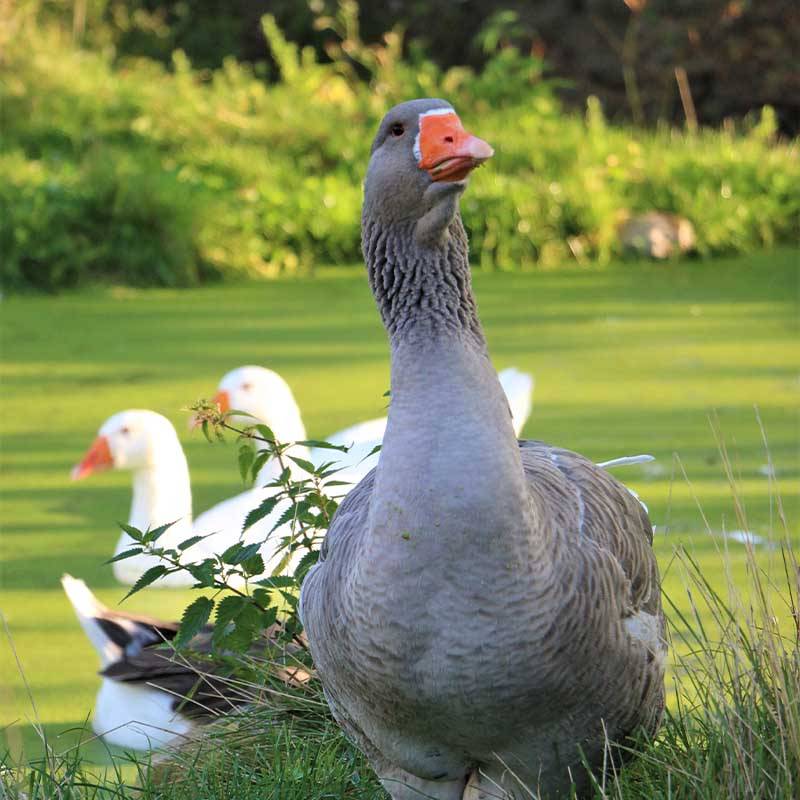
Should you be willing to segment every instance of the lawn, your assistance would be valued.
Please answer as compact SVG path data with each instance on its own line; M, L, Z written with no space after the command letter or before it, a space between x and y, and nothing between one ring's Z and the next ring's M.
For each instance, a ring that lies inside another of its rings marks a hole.
M64 570L85 579L105 602L115 605L124 593L102 561L110 556L117 536L116 521L127 519L130 487L127 473L109 473L72 485L68 474L108 415L127 407L147 407L165 414L175 423L190 459L196 513L240 490L233 448L209 444L189 430L182 408L201 396L210 396L223 372L245 363L263 364L279 371L293 387L311 437L321 437L348 424L383 413L389 366L385 337L361 270L322 272L315 278L188 290L99 289L60 297L13 297L2 300L2 563L0 604L35 705L27 693L5 633L0 648L0 724L18 723L28 755L38 747L29 723L36 715L52 738L87 719L98 684L96 659L57 583ZM644 497L657 527L656 545L666 592L681 602L681 583L671 557L676 545L687 545L711 581L723 586L722 538L707 533L698 503L714 532L739 528L708 415L715 414L729 451L752 531L762 536L779 536L765 449L753 406L759 409L794 542L798 542L800 471L798 416L798 252L783 250L736 258L651 265L626 262L606 269L474 275L476 294L496 367L516 366L536 375L535 409L523 435L556 443L598 460L647 451L657 457L655 464L623 469L616 474ZM127 602L124 607L169 617L179 614L190 592L150 589ZM729 543L734 576L743 573L744 546ZM776 552L762 545L757 551L766 566ZM52 743L65 748L75 737L70 733ZM89 757L104 758L96 744Z

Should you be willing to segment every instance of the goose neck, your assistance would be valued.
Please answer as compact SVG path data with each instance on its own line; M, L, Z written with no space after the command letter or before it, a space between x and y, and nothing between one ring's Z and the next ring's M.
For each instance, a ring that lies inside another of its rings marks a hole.
M456 215L442 236L431 243L418 239L415 222L399 222L385 225L366 216L362 226L362 242L370 285L393 348L402 342L423 341L433 338L459 336L483 351L486 347L471 286L467 238L460 216Z
M178 451L169 455L162 456L152 463L135 471L133 477L133 494L129 522L134 527L143 530L172 522L179 521L165 536L170 540L178 541L189 536L186 530L191 528L192 516L192 507L190 481L188 467L184 454L178 445Z

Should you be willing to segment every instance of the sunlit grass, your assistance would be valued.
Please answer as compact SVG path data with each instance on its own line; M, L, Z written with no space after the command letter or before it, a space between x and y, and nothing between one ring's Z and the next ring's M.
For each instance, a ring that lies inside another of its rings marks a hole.
M180 291L99 290L54 298L14 298L3 301L2 460L2 607L51 745L57 750L69 747L78 734L61 734L87 720L98 684L95 655L78 626L57 581L64 570L84 578L106 604L115 605L123 594L102 562L111 554L117 534L115 521L128 517L129 476L113 472L73 486L67 475L107 415L126 407L152 407L174 421L190 461L196 512L240 489L232 450L190 435L181 409L200 396L209 396L223 372L244 363L272 366L288 379L302 408L310 437L321 437L348 424L384 413L389 350L361 271L266 284ZM721 532L739 527L708 415L715 408L751 531L772 536L776 514L765 469L767 459L753 407L760 408L792 539L796 545L800 479L798 444L797 252L783 251L734 260L652 266L627 264L601 272L475 274L476 292L497 368L513 365L536 374L535 410L523 434L569 447L598 460L649 451L659 459L652 468L629 468L616 474L642 495L657 526L656 547L668 596L682 598L682 580L673 559L676 546L685 546L713 586L725 587ZM40 740L28 723L34 716L8 645L0 644L0 673L8 683L0 698L0 721L19 723L26 754L37 754ZM133 598L125 607L168 617L178 615L191 593L151 590ZM745 547L727 543L733 581L743 581L747 570ZM770 571L778 566L779 551L756 548L758 563ZM97 742L87 749L88 758L107 764L107 752Z

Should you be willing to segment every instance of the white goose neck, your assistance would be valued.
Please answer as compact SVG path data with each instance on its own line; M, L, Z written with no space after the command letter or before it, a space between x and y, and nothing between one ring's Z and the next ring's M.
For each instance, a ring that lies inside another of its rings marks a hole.
M287 392L287 397L283 398L281 402L275 403L260 416L265 424L269 426L279 443L284 444L308 440L306 431L298 405L291 394ZM273 458L268 461L260 470L256 479L256 485L264 485L274 480L279 476L281 470L278 460ZM310 453L309 448L303 445L295 445L286 452L296 457L308 460ZM286 464L292 471L293 475L298 473L299 468L291 460L285 459Z
M142 530L177 521L164 535L160 543L166 545L179 542L191 536L192 510L190 479L187 461L180 445L176 439L174 448L163 448L148 466L135 470L133 474L133 494L129 520L130 525ZM124 532L117 547L117 552L135 544Z

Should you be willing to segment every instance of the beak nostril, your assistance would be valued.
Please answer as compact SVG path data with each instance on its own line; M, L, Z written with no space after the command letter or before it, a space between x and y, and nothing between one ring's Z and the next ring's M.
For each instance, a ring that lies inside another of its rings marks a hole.
M448 143L453 143L454 141L453 137L451 136L446 136L444 140Z

